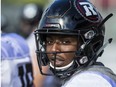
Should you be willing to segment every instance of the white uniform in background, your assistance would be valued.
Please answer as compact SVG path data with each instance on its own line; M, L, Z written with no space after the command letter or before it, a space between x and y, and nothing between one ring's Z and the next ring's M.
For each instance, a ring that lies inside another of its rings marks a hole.
M4 87L33 87L32 84L33 86L32 67L31 60L30 58L29 49L27 44L25 40L20 36L16 34L12 33L10 34L2 34L1 39L1 43L2 41L1 45L2 49L1 50L1 86Z
M34 36L34 32L32 32L26 40L30 50L30 54L33 55L35 53L36 49L35 40Z

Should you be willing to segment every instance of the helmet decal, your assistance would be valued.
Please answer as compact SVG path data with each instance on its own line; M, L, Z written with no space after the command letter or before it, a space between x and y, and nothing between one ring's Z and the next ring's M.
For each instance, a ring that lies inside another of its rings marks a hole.
M101 17L100 16L98 12L94 6L89 2L86 0L75 0L74 2L74 6L81 16L85 19L91 22L99 22Z

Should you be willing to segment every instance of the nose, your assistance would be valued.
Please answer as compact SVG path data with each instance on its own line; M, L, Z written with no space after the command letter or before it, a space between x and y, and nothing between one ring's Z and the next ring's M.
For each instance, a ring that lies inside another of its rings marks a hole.
M60 44L56 43L54 43L51 49L52 52L60 52Z

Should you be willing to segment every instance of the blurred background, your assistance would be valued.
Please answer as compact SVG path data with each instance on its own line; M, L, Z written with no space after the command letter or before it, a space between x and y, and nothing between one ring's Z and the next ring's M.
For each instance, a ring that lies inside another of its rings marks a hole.
M106 32L105 41L106 41L111 37L113 38L113 42L105 48L105 51L103 55L98 60L98 61L102 61L106 66L110 68L116 73L116 0L90 0L97 8L101 13L104 19L108 14L112 13L114 14L113 17L110 18L105 24L106 28ZM19 27L19 23L21 10L24 5L30 3L35 3L40 5L45 9L47 5L53 1L54 0L1 0L1 13L5 15L8 19L8 27L6 28L6 32L16 32L17 34Z

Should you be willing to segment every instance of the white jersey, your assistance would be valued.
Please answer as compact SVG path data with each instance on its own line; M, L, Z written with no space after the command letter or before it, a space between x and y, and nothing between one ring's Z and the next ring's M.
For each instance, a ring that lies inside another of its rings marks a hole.
M76 72L67 82L66 80L66 83L61 87L116 87L116 81L114 80L109 76L98 71L93 71L89 70L91 71L86 70L88 71L83 71L77 74ZM115 80L116 78L116 76L114 75Z
M26 40L30 50L30 54L33 55L34 52L35 54L36 47L35 43L36 45L35 41L34 32L32 32L28 38Z
M32 67L31 60L30 58L28 45L27 45L25 40L20 36L16 34L12 33L13 34L2 34L1 41L1 86L4 87L32 87L33 78L32 77Z

